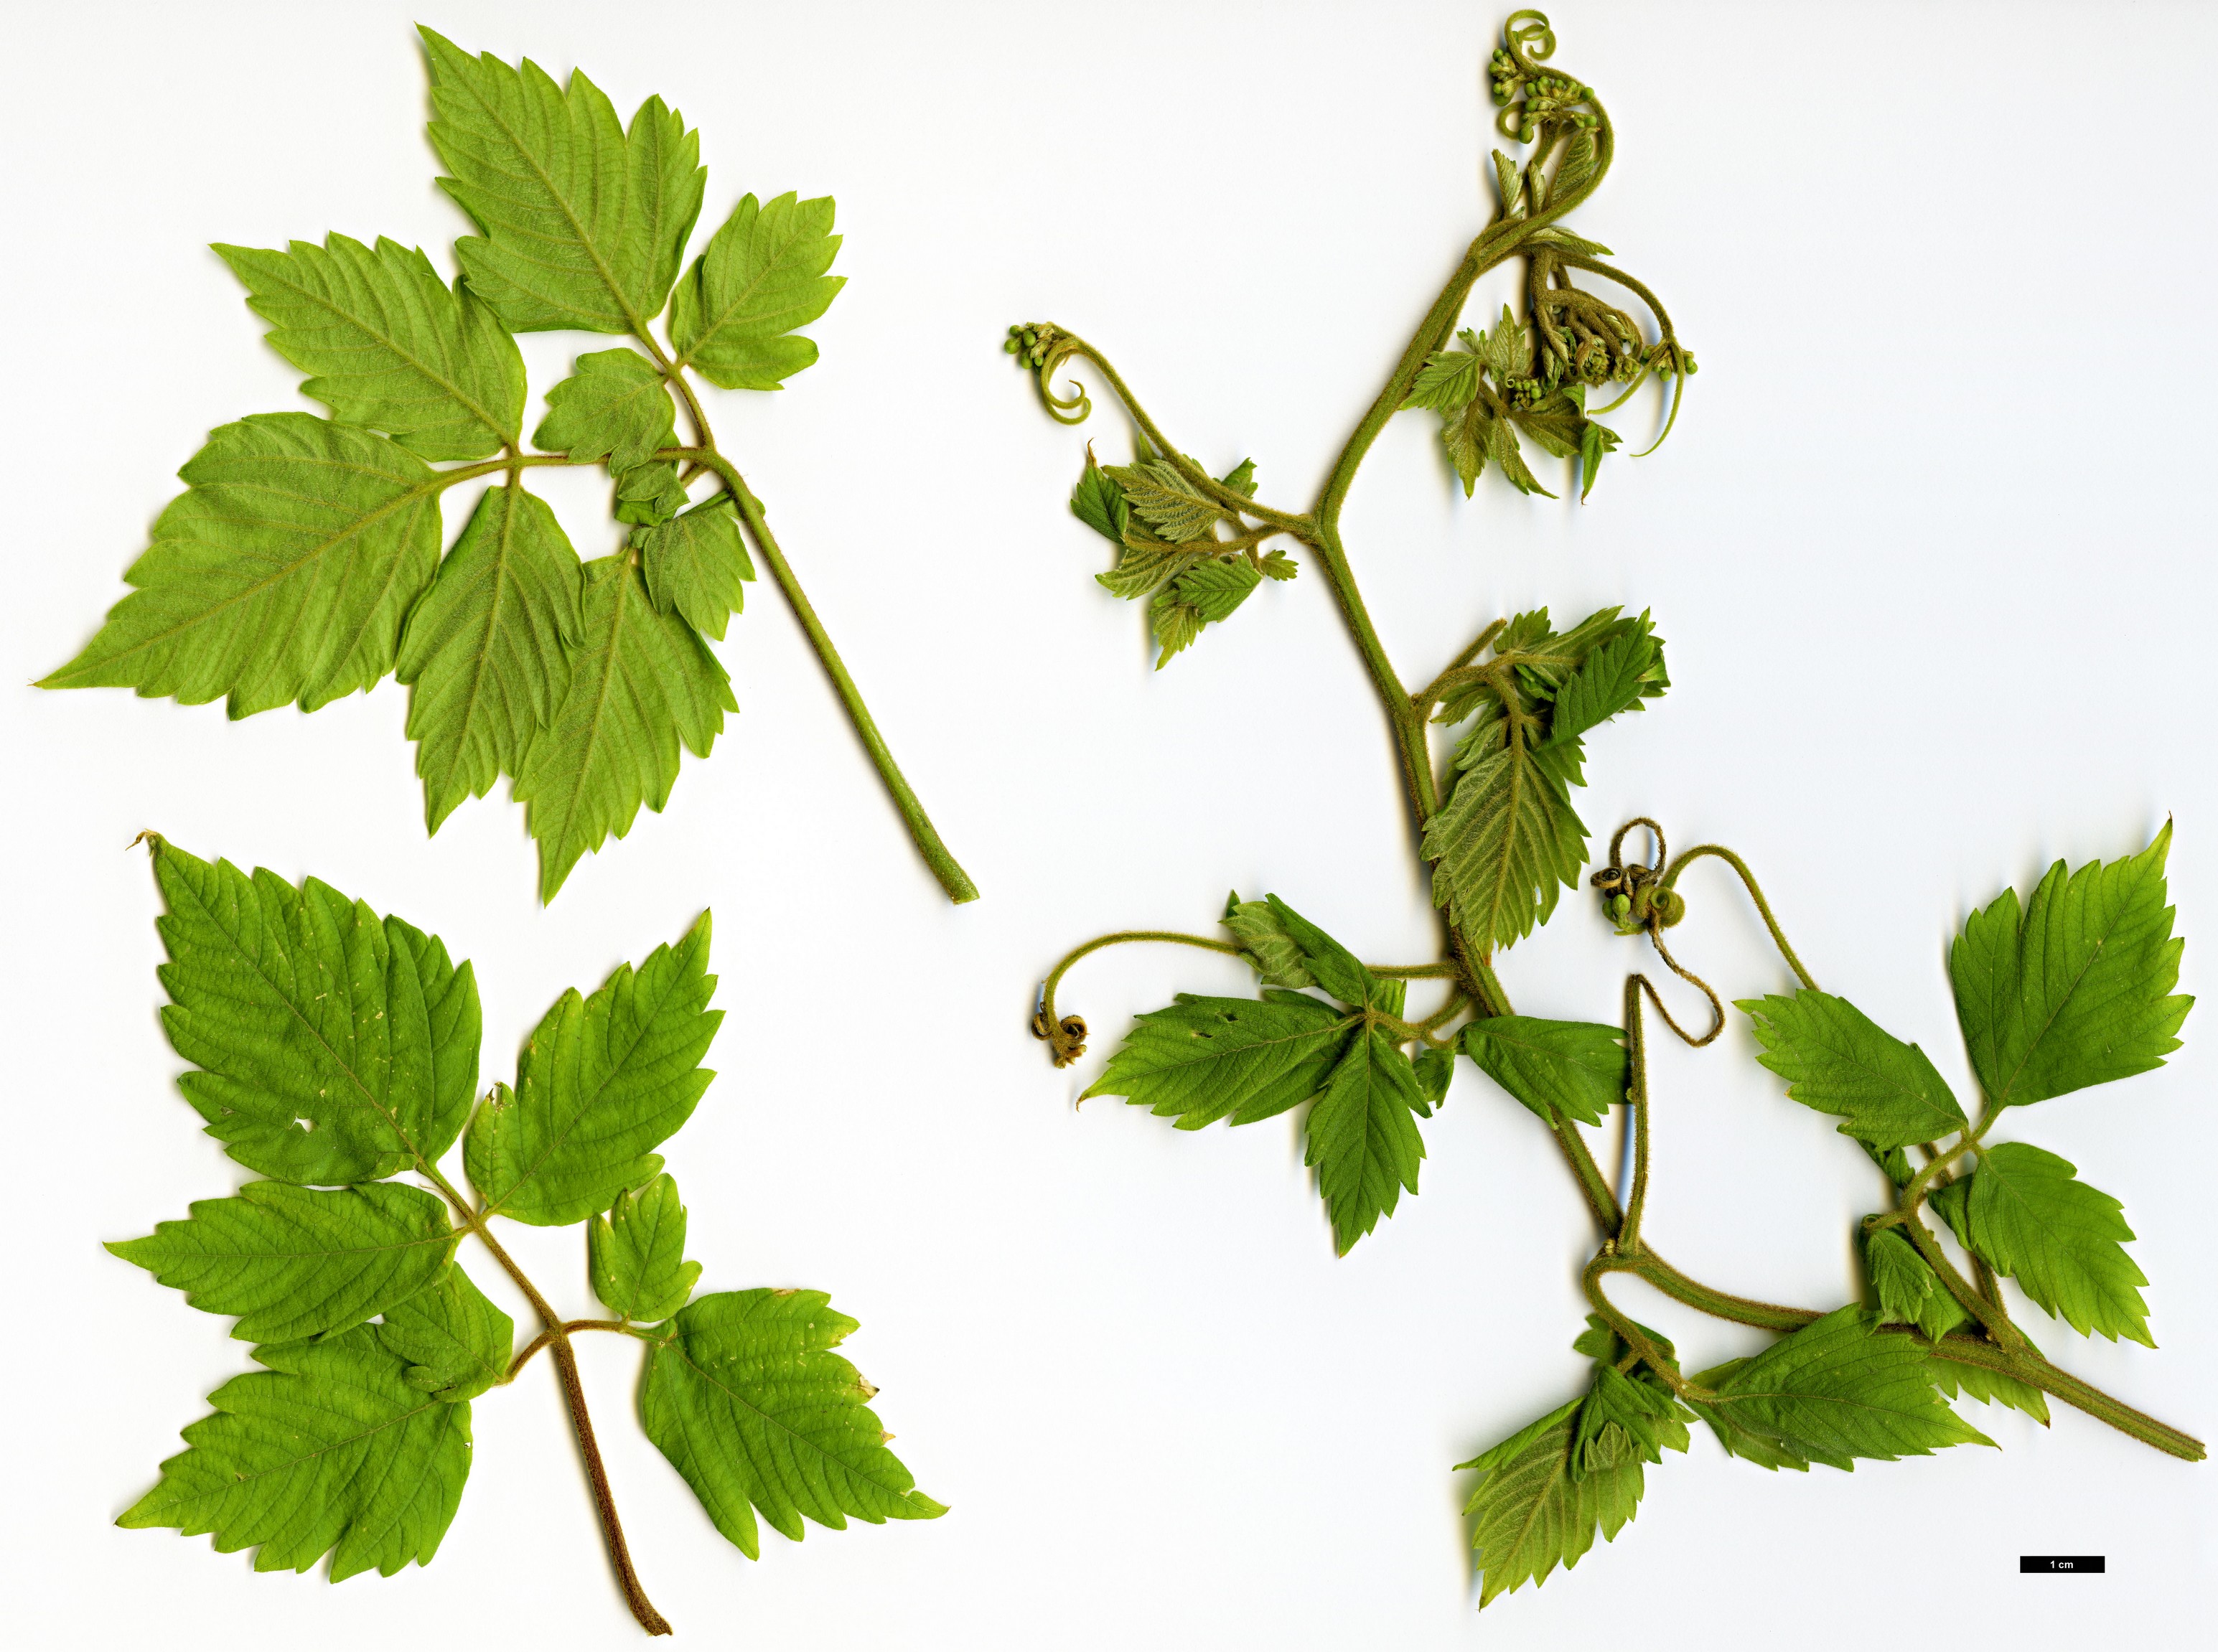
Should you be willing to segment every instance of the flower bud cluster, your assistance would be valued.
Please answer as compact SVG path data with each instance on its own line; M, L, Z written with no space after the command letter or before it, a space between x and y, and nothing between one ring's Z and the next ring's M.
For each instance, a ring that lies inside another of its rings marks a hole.
M1050 324L1019 324L1010 326L1004 347L1006 352L1018 356L1021 364L1037 368L1044 365L1058 336L1058 330Z

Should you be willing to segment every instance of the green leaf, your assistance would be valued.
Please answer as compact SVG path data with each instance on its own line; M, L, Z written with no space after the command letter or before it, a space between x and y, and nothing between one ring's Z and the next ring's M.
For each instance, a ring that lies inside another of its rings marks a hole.
M387 1309L375 1333L382 1348L407 1364L402 1378L412 1387L448 1404L469 1400L505 1379L515 1334L511 1318L491 1302L459 1265L450 1265L430 1288Z
M1708 1371L1693 1380L1717 1392L1706 1408L1797 1457L1850 1470L1856 1457L1887 1461L1966 1443L1993 1444L1949 1411L1936 1395L1932 1363L1921 1344L1905 1336L1877 1334L1878 1316L1851 1303L1792 1333L1722 1377Z
M1509 378L1531 375L1533 366L1533 346L1530 330L1518 321L1506 303L1499 320L1490 331L1479 334L1475 349L1497 384Z
M2174 937L2164 871L2172 831L2169 820L2145 851L2108 863L2089 863L2067 878L2062 860L2050 868L2022 915L2016 891L2008 891L1968 920L1948 959L1958 1010L1973 1067L1991 1104L2024 1104L2155 1068L2180 1043L2175 1036L2194 999L2172 992L2184 944Z
M1642 709L1642 702L1668 684L1663 665L1661 640L1654 636L1645 613L1634 629L1593 649L1556 692L1548 738L1551 744L1575 739L1623 712Z
M300 413L261 414L219 428L179 474L190 486L157 520L151 546L125 574L135 590L111 609L101 631L74 659L39 683L44 688L121 686L195 705L227 696L232 719L294 702L309 712L358 689L368 690L393 668L404 616L432 579L439 557L439 474L386 436Z
M1955 1362L1946 1357L1945 1351L1934 1358L1933 1367L1936 1384L1943 1395L1952 1400L1961 1395L1985 1403L2001 1403L2028 1414L2045 1426L2051 1421L2045 1395L2037 1388L1985 1367Z
M1290 934L1267 900L1241 902L1236 893L1229 897L1223 923L1265 984L1294 990L1316 985L1298 942Z
M1143 460L1127 467L1102 467L1104 474L1122 490L1133 512L1171 541L1185 543L1205 538L1224 513L1217 504L1202 495L1168 460Z
M240 1316L232 1334L252 1342L278 1342L324 1335L360 1324L423 1290L445 1268L457 1237L437 1197L418 1188L385 1182L325 1191L263 1180L245 1185L235 1197L194 1202L189 1220L163 1222L149 1237L108 1244L109 1252L148 1271L163 1284L186 1291L189 1302L204 1311Z
M800 202L790 190L761 206L753 194L744 196L675 291L669 331L681 366L691 364L719 387L772 390L818 360L818 345L793 331L822 316L846 279L826 275L843 240L832 232L835 202L828 196Z
M1422 408L1449 414L1459 412L1478 398L1483 362L1479 356L1467 350L1447 350L1432 352L1419 371L1403 405L1404 408Z
M1579 434L1579 455L1582 479L1580 498L1583 504L1590 493L1597 478L1602 460L1620 444L1615 431L1589 420L1583 423Z
M1557 497L1540 485L1523 460L1515 423L1509 418L1488 418L1478 434L1488 455L1501 468L1506 479L1521 492L1552 498Z
M1682 1408L1668 1392L1625 1375L1610 1364L1595 1365L1591 1390L1580 1408L1571 1445L1571 1468L1574 1480L1610 1470L1627 1457L1660 1465L1663 1448L1685 1451L1689 1439Z
M412 689L406 733L417 744L416 769L424 783L427 828L433 832L464 799L486 795L501 774L517 777L536 735L552 725L572 681L568 647L580 634L583 571L574 549L548 505L514 483L487 490L430 588L410 613L399 650L398 677Z
M1306 1120L1306 1163L1314 1168L1333 1226L1337 1252L1343 1255L1396 1209L1403 1189L1416 1194L1424 1147L1413 1116L1426 1105L1410 1061L1388 1030L1373 1024L1351 1039ZM1389 1012L1399 1013L1398 1001Z
M675 461L654 461L616 475L613 515L619 523L649 527L671 521L688 506L689 500Z
M547 393L548 411L533 435L534 445L546 451L565 453L575 462L604 462L612 473L623 473L647 464L658 450L678 446L674 405L663 374L644 355L627 348L588 353L577 357L573 374Z
M1611 1541L1634 1516L1644 1490L1644 1471L1639 1456L1629 1455L1574 1479L1571 1453L1577 1418L1585 1401L1576 1399L1458 1469L1478 1469L1484 1476L1465 1507L1483 1571L1480 1607L1530 1580L1538 1586L1559 1562L1567 1571L1591 1550L1596 1533Z
M1484 469L1490 447L1486 428L1495 417L1482 400L1473 400L1462 409L1452 411L1443 419L1442 439L1447 455L1468 498L1473 496L1477 480Z
M1171 585L1173 599L1193 606L1206 622L1218 622L1229 617L1260 585L1262 577L1259 567L1243 557L1212 557L1203 560L1179 575Z
M1599 1024L1509 1016L1488 1018L1468 1024L1462 1031L1461 1048L1496 1083L1552 1128L1557 1114L1588 1125L1599 1125L1626 1094L1631 1063L1620 1029Z
M653 1345L640 1390L640 1412L645 1432L687 1482L719 1531L751 1559L759 1556L756 1513L789 1539L803 1538L802 1518L843 1530L848 1515L870 1521L937 1518L945 1508L915 1488L914 1477L883 1443L889 1438L865 1402L877 1392L845 1358L829 1352L856 1328L856 1321L831 1309L822 1292L756 1290L710 1294L678 1313L670 1341Z
M1382 993L1390 991L1397 996L1393 1013L1399 1015L1398 996L1403 990L1399 983L1382 981L1360 963L1349 950L1275 896L1266 894L1266 902L1280 931L1298 946L1316 983L1343 1003L1356 1007L1379 1004Z
M1711 1428L1713 1434L1727 1454L1775 1472L1781 1469L1806 1473L1811 1463L1773 1437L1742 1427L1733 1416L1692 1398L1684 1403ZM1750 1363L1747 1359L1736 1359L1698 1376L1696 1383L1716 1383Z
M436 1163L459 1135L475 1090L480 1007L471 965L451 966L442 944L396 918L383 918L312 877L296 889L265 869L249 877L226 861L210 865L150 835L166 913L157 924L170 960L158 973L171 1001L161 1018L176 1052L197 1069L182 1075L179 1086L232 1157L263 1175L294 1184L341 1185L379 1179L414 1165Z
M333 232L322 248L297 240L284 252L219 244L214 248L247 288L251 308L273 325L268 341L286 360L311 376L302 393L329 405L336 419L386 432L418 456L431 460L476 460L517 442L527 379L521 355L489 308L458 282L449 289L423 253L381 237L374 248Z
M1905 1235L1893 1228L1882 1228L1873 1234L1865 1244L1865 1258L1872 1282L1887 1320L1918 1327L1930 1340L1937 1341L1969 1316Z
M658 96L641 106L626 133L605 96L580 71L573 71L567 94L528 59L518 71L486 53L474 59L434 32L419 27L432 72L431 140L449 175L438 180L485 234L459 239L455 249L470 285L512 332L557 329L641 333L667 299L700 207L705 173L698 165L698 139Z
M2077 1179L2071 1162L2029 1144L2010 1142L1982 1148L1978 1169L1967 1179L1968 1194L1956 1194L1948 1216L1966 1247L1997 1271L2014 1278L2032 1300L2083 1334L2099 1333L2114 1340L2121 1335L2153 1348L2140 1288L2148 1282L2121 1245L2134 1237L2116 1199Z
M1260 570L1265 577L1275 580L1285 581L1297 579L1299 568L1283 549L1273 549L1263 555Z
M1574 133L1568 143L1552 183L1551 196L1556 199L1568 197L1584 186L1594 176L1597 166L1597 148L1592 131L1582 129Z
M1131 510L1124 493L1096 462L1089 443L1084 470L1071 498L1071 510L1081 522L1122 548L1131 523ZM1120 595L1141 594L1119 591Z
M1235 492L1239 493L1251 499L1255 498L1257 486L1255 478L1256 467L1253 459L1244 459L1240 463L1219 480L1222 486Z
M1334 1068L1358 1020L1311 997L1273 990L1259 1000L1179 995L1171 1007L1140 1015L1101 1075L1081 1096L1118 1095L1193 1130L1230 1116L1236 1125L1251 1123L1286 1111L1317 1094Z
M661 1321L678 1313L690 1297L701 1271L701 1265L684 1259L687 1217L672 1178L664 1173L637 1190L620 1195L606 1216L596 1216L588 1222L589 1271L595 1296L620 1317L647 1322Z
M685 1124L715 1073L699 1067L723 1014L707 1007L717 979L706 972L711 921L705 912L675 946L659 946L636 971L622 964L589 999L568 989L542 1018L519 1059L516 1092L501 1087L471 1120L464 1160L470 1181L483 1197L486 1212L542 1226L564 1225L609 1210L621 1193L645 1184L660 1172L663 1160L651 1151Z
M666 523L641 529L632 535L632 544L640 551L648 592L658 611L678 614L695 629L722 641L731 616L742 610L745 583L755 579L755 571L741 535L737 511L731 495L724 492Z
M678 774L680 743L699 758L707 756L728 711L737 711L727 673L701 638L677 616L658 614L642 576L620 554L586 565L579 646L571 657L571 685L553 724L535 739L512 791L527 806L530 831L540 845L540 899L551 900L581 855L628 832L641 803L660 813Z
M1413 1065L1422 1102L1417 1110L1422 1117L1430 1117L1434 1111L1443 1104L1454 1075L1453 1053L1447 1049L1428 1046L1421 1049L1414 1057Z
M1968 1128L1967 1121L1948 1087L1918 1046L1892 1037L1843 999L1806 988L1793 995L1737 1001L1752 1019L1763 1064L1787 1080L1787 1097L1817 1111L1843 1117L1838 1129L1881 1150L1932 1142Z
M174 1527L188 1537L213 1532L220 1553L257 1546L255 1570L306 1570L328 1552L334 1582L373 1568L389 1577L409 1562L430 1562L456 1509L470 1465L471 1441L468 1404L446 1404L408 1385L403 1362L381 1348L370 1327L359 1327L334 1339L265 1346L256 1356L271 1370L233 1378L209 1396L215 1412L183 1430L188 1450L164 1463L161 1482L117 1519L124 1528Z
M1449 907L1455 920L1487 951L1515 944L1552 915L1564 888L1577 888L1587 831L1570 802L1567 788L1577 780L1582 749L1575 739L1537 749L1528 744L1521 726L1513 733L1497 708L1459 744L1455 787L1446 805L1426 824L1422 853L1434 864L1433 891L1435 904Z
M1496 178L1503 211L1513 217L1519 210L1518 201L1521 189L1521 181L1517 166L1502 151L1495 150L1492 153Z

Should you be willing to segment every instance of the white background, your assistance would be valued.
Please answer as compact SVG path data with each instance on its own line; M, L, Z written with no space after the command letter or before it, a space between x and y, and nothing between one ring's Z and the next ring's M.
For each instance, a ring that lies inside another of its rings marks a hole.
M1422 1196L1336 1260L1292 1119L1175 1134L1139 1109L1072 1109L1130 1015L1180 989L1246 990L1224 961L1130 948L1088 962L1065 993L1097 1030L1076 1070L1026 1036L1032 982L1081 938L1128 925L1207 928L1229 888L1279 892L1369 958L1403 961L1434 943L1380 716L1313 571L1263 591L1165 671L1063 502L1092 440L1128 451L1106 397L1082 431L1050 424L1000 352L1014 319L1051 317L1100 342L1176 439L1219 469L1254 455L1265 498L1301 510L1489 205L1486 58L1498 9L1461 4L607 6L447 3L430 20L468 48L585 67L624 111L660 91L702 129L706 234L741 192L836 193L850 285L815 331L823 358L778 396L712 393L712 410L926 803L986 898L949 908L912 855L775 592L759 585L722 651L743 709L667 809L581 866L548 911L505 797L465 806L427 840L390 684L308 720L119 692L0 694L12 807L6 812L4 1012L12 1197L6 1625L18 1646L202 1645L301 1630L338 1648L513 1634L547 1646L629 1645L635 1634L603 1562L550 1370L474 1406L475 1469L437 1563L329 1586L112 1521L245 1360L224 1322L99 1248L245 1178L198 1129L162 1039L150 876L132 835L154 826L195 853L314 875L441 934L482 990L488 1082L566 986L591 987L714 906L722 1075L670 1154L707 1288L828 1289L939 1520L725 1545L627 1416L636 1351L614 1338L581 1346L611 1473L648 1590L682 1633L711 1643L809 1649L1551 1648L1622 1624L1654 1647L1864 1644L1883 1623L1971 1622L2028 1646L2184 1644L2211 1593L2218 1481L2061 1408L2045 1432L2015 1413L1967 1407L2002 1449L1784 1476L1730 1461L1705 1437L1651 1475L1639 1520L1482 1618L1451 1466L1570 1396L1590 1238L1550 1143L1468 1067L1428 1127ZM2059 857L2138 849L2167 816L2190 992L2217 937L2209 317L2217 16L2207 8L1584 3L1560 7L1558 61L1608 101L1621 158L1572 227L1615 249L1672 306L1702 368L1672 442L1639 464L1613 460L1591 502L1463 499L1426 415L1397 419L1379 444L1345 525L1379 629L1414 680L1491 616L1653 605L1677 685L1590 742L1595 847L1634 812L1747 852L1828 989L1921 1042L1961 1091L1943 948L1966 909ZM4 272L9 531L0 667L22 684L65 659L120 585L202 432L241 414L307 405L206 242L392 235L450 267L464 225L433 183L410 6L9 6ZM1679 1265L1731 1290L1827 1307L1854 1290L1854 1220L1879 1186L1856 1150L1753 1065L1744 1021L1701 1054L1658 1054L1652 1234ZM2208 1280L2214 1041L2191 1017L2166 1069L2011 1116L2126 1202L2159 1352L2044 1325L2053 1355L2135 1404L2205 1436L2218 1429L2218 1299ZM1519 1007L1605 1020L1639 950L1583 899L1502 962ZM1693 875L1680 954L1732 996L1787 981L1722 874ZM576 1232L515 1230L514 1244L571 1311L590 1312ZM585 555L615 545L604 483L538 476ZM1628 1290L1697 1366L1755 1337ZM610 340L535 335L532 401ZM2021 1551L2105 1552L2109 1574L2021 1578Z

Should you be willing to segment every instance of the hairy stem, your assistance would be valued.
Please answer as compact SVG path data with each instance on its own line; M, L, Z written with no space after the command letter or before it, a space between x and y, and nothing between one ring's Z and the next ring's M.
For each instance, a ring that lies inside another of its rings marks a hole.
M855 684L767 525L764 510L732 463L710 446L665 452L661 456L695 462L717 473L730 491L750 535L802 628L922 857L951 901L959 904L978 898L977 888L946 847L895 762Z
M1953 1333L1929 1348L1934 1357L1953 1363L1981 1368L2014 1377L2157 1449L2188 1461L2203 1461L2208 1454L2202 1441L2130 1407L2057 1368L2029 1347L2005 1349L1970 1335Z
M1707 856L1725 860L1738 874L1781 955L1805 988L1818 991L1817 983L1790 946L1756 879L1739 854L1721 845L1702 844L1681 853L1664 873L1658 887L1667 890L1673 888L1682 872L1694 861Z

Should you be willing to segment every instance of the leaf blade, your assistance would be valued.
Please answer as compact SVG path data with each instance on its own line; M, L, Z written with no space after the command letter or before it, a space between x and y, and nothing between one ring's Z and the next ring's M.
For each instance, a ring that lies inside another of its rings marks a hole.
M671 319L672 341L680 366L691 364L719 387L772 390L818 360L818 345L794 331L822 317L846 280L827 274L844 239L832 232L836 205L830 196L802 201L790 190L762 205L753 194L746 195L676 288Z
M1625 1095L1630 1078L1630 1059L1620 1029L1597 1024L1514 1016L1488 1018L1466 1024L1460 1039L1464 1052L1509 1094L1552 1127L1552 1110L1586 1125L1600 1125Z
M685 1259L686 1216L673 1179L664 1173L637 1190L621 1194L607 1214L588 1219L589 1274L596 1297L622 1318L648 1322L667 1320L685 1306L701 1272L701 1264Z
M1789 997L1774 995L1737 1004L1750 1015L1762 1050L1758 1061L1787 1080L1787 1097L1815 1110L1842 1117L1838 1129L1883 1151L1934 1141L1969 1128L1962 1109L1920 1047L1893 1038L1844 999L1806 988Z

